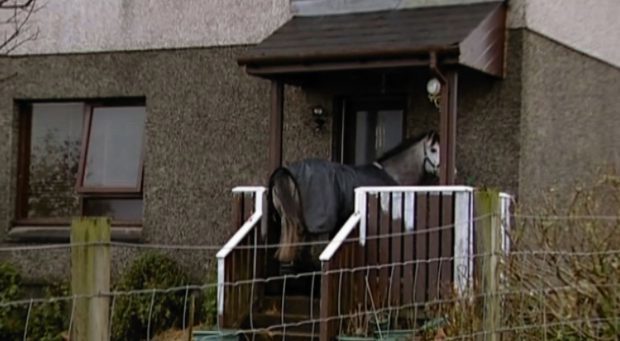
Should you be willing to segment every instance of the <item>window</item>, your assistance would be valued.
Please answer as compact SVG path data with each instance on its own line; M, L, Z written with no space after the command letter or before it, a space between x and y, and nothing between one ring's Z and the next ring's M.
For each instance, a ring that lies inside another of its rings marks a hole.
M144 101L127 101L123 103L79 102L35 102L22 104L20 115L20 143L17 203L17 223L30 225L67 224L73 216L110 216L115 224L142 224L142 188L145 112Z
M396 146L402 141L404 135L405 103L404 99L398 98L367 98L363 99L355 99L344 102L344 108L340 118L340 144L336 152L338 161L347 164L358 165L370 163L387 151Z

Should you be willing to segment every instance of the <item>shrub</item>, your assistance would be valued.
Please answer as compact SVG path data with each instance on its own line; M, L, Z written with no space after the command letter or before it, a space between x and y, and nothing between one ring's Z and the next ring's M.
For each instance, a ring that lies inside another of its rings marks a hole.
M48 341L58 341L63 340L62 334L68 329L70 301L53 301L55 302L33 304L29 317L28 314L28 304L0 308L0 340L22 340L24 335L25 323L28 318L27 340ZM0 302L5 302L28 299L22 289L24 284L18 271L10 264L0 262ZM64 284L45 287L45 298L69 296L69 287Z
M28 340L49 341L60 341L64 340L63 335L68 329L69 319L71 312L70 310L72 306L71 301L61 300L51 302L41 303L33 306L29 321L28 334ZM70 296L70 291L69 286L65 284L60 284L45 288L45 297L48 298Z
M21 339L23 335L27 311L27 307L21 306L9 306L5 307L0 307L0 340L10 340ZM22 290L22 281L19 273L11 264L0 262L0 302L4 302L13 301L21 299L23 295Z
M151 311L152 294L148 293L137 295L127 295L117 296L115 301L112 324L112 340L138 340L146 338L149 319L150 314L150 335L154 335L158 332L173 327L178 327L182 322L185 299L185 290L167 293L156 293ZM175 261L163 255L154 253L147 253L137 259L122 276L115 290L120 291L150 289L164 289L186 285L188 281L188 276Z
M204 309L205 318L204 327L207 328L211 328L217 324L217 285L216 287L217 279L216 266L211 266L210 269L211 269L207 275L207 279L206 284L208 284L203 293Z
M517 213L514 226L510 234L512 253L500 260L500 269L502 276L499 294L501 299L501 319L499 328L503 340L617 340L620 333L620 233L620 176L610 175L588 187L575 189L574 194L568 201L560 195L556 198L547 196L548 203L535 208L541 212L535 215L524 215ZM461 296L456 293L438 302L432 303L428 310L432 316L446 318L447 322L443 329L450 338L467 338L484 331L482 320L484 316L483 297L486 293L475 291Z

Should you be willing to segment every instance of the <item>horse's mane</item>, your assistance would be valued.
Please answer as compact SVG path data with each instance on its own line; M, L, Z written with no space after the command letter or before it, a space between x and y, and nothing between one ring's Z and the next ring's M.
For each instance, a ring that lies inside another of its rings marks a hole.
M380 156L376 161L380 163L397 155L408 149L419 142L423 139L428 137L432 139L432 143L439 143L439 134L434 130L429 130L431 131L424 132L412 137L405 140L401 143L395 147L387 151Z

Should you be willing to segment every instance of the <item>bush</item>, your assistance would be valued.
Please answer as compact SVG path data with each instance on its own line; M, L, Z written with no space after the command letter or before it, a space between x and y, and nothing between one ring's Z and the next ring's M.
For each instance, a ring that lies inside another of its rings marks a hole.
M25 324L28 317L28 324L27 339L41 341L58 341L63 340L62 334L67 330L70 313L70 301L54 301L56 302L33 304L29 318L28 315L28 304L0 308L0 340L23 340ZM0 263L0 302L4 302L28 299L23 291L23 284L20 273L11 265L7 263ZM66 284L45 287L46 298L69 296L69 290Z
M26 317L27 312L27 308L23 306L10 306L0 308L0 340L10 340L21 339L23 336ZM0 302L7 302L22 299L22 281L19 272L10 264L0 262Z
M208 329L216 325L217 323L217 285L216 287L217 279L216 266L211 266L212 270L208 273L206 282L209 286L206 287L203 293L204 308L205 320L203 326Z
M112 324L112 340L137 340L146 339L149 316L151 321L151 328L150 335L154 335L158 332L173 327L178 327L182 322L185 299L185 290L168 293L156 293L151 314L150 309L152 297L151 293L137 295L117 296L115 301ZM122 276L115 290L120 291L151 289L164 289L182 286L188 284L188 276L175 261L163 255L152 253L147 253L136 260Z
M558 194L558 198L547 196L548 203L535 208L540 212L535 215L516 214L515 224L510 234L512 254L501 258L500 267L502 278L499 294L501 299L501 331L503 340L617 340L620 333L620 214L620 176L610 175L588 187L575 189L574 194L568 201ZM455 294L438 302L429 303L431 316L446 318L447 322L443 329L450 338L468 338L483 331L483 292L476 291L462 295Z
M41 303L33 306L29 321L28 336L28 340L49 341L64 341L63 334L68 331L69 323L69 319L71 312L72 305L70 300L60 300L51 302ZM68 285L64 284L60 284L45 288L45 298L70 296L70 290Z

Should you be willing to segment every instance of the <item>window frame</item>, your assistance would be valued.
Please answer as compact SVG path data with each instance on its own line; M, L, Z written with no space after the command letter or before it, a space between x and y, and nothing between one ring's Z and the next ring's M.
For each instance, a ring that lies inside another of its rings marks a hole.
M128 104L120 105L114 105L104 104L100 103L85 103L84 123L80 156L79 165L76 182L76 192L81 195L90 194L117 194L121 195L126 194L138 194L142 193L143 187L143 180L145 144L145 128L143 131L141 145L139 164L139 169L137 181L137 186L133 187L89 187L84 185L84 178L86 171L86 162L91 135L93 114L96 108L101 108L118 107L122 106L127 107L131 106L142 107L147 107L144 105L136 104L132 105Z
M33 226L50 227L69 226L73 217L28 217L28 207L30 172L33 105L37 103L57 103L80 102L84 105L84 123L82 129L82 140L76 180L80 179L83 162L85 167L84 155L85 149L84 137L86 133L85 129L90 126L90 118L94 106L110 107L119 106L142 106L147 108L145 97L135 98L96 100L88 99L38 100L16 100L17 118L17 172L15 199L15 215L11 225L17 227L29 227ZM146 133L146 116L145 119L140 156L139 186L130 190L111 188L112 190L99 190L91 192L81 191L74 185L74 191L79 197L79 216L86 216L84 210L84 201L92 198L101 199L140 199L144 202L143 182ZM143 227L144 214L141 220L111 220L112 226L121 227Z

